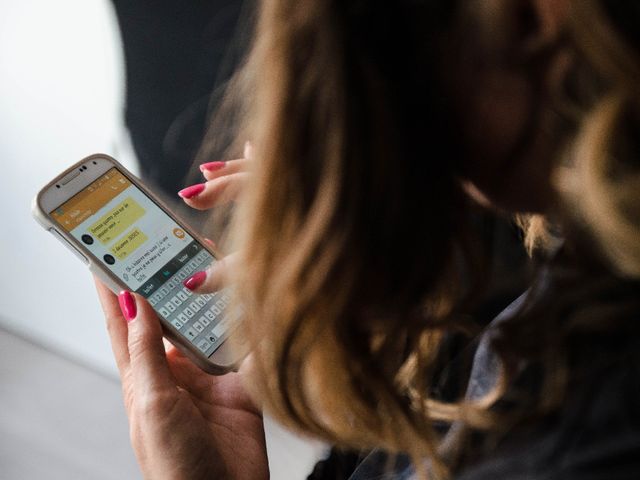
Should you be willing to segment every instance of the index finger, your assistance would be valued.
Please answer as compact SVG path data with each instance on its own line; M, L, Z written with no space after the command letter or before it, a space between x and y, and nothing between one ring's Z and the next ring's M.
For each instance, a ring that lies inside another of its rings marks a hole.
M218 177L201 184L192 186L182 190L178 193L188 205L195 209L204 210L234 201L249 177L249 172L240 172ZM197 188L196 192L189 192L193 188Z
M213 179L237 173L249 171L250 161L246 159L238 159L222 162L211 162L200 165L200 169L206 180L213 180Z
M238 268L239 261L239 256L237 252L224 257L209 265L207 269L195 273L184 281L183 285L190 290L197 293L213 293L229 286L229 282L232 277L232 272Z

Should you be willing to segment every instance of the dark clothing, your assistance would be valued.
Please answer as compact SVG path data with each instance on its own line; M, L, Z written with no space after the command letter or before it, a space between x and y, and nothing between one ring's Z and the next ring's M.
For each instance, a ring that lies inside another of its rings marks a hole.
M568 394L560 408L528 426L515 427L492 447L480 451L475 460L464 465L453 475L456 480L628 480L640 478L640 332L633 324L640 323L640 309L630 314L629 329L616 332L605 330L581 337L581 344L578 348L576 378L571 379ZM504 322L510 322L524 302L546 301L548 295L556 296L562 294L551 275L547 275L537 293L530 292L517 300L493 321L481 338L475 355L466 397L478 398L491 389L497 376L498 359L490 347L490 338ZM400 456L391 471L388 467L389 457L383 452L374 450L356 468L349 480L414 479L415 474L406 457ZM640 290L636 285L624 287L627 295L640 299ZM445 438L444 444L454 438L461 426L454 424ZM315 476L314 480L334 477Z
M185 178L203 139L210 111L217 106L215 87L221 87L234 71L245 48L237 28L246 2L239 0L194 0L186 2L182 0L113 0L122 36L126 69L126 104L125 119L145 180L159 188L161 193L173 200L177 191L185 186Z

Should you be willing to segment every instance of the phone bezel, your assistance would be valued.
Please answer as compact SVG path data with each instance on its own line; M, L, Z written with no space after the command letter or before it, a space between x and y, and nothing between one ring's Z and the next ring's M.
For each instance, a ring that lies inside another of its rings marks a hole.
M171 211L165 203L154 194L131 173L115 159L105 154L93 154L81 160L57 176L42 189L34 199L32 211L34 216L45 229L54 232L65 240L85 258L90 270L95 274L115 293L128 289L125 283L114 274L79 241L57 223L50 213L113 168L117 169L134 185L146 195L166 214L216 258L220 257L218 253L204 241L202 236ZM158 315L165 337L201 368L211 374L221 375L235 369L243 356L230 346L229 336L209 358L178 333L174 326Z

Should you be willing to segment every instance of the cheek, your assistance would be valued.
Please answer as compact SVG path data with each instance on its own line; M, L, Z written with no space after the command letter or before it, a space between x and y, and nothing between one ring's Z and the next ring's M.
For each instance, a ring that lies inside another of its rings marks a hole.
M465 92L467 108L461 112L461 120L470 155L467 170L469 174L474 176L493 173L496 169L500 168L519 139L530 115L529 99L531 95L530 87L527 81L521 76L498 71L476 73L474 86Z

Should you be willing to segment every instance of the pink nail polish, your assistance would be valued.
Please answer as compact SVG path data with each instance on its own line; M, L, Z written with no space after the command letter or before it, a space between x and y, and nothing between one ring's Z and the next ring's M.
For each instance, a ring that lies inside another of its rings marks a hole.
M118 296L119 303L122 313L128 323L135 319L137 313L136 304L135 300L132 294L128 291L122 291Z
M205 188L205 184L196 184L179 191L178 194L180 197L188 199L196 196L201 193Z
M219 170L223 168L227 164L224 162L220 161L216 161L214 162L205 163L201 165L200 164L200 168L201 172L207 171L211 172Z
M207 274L203 271L199 271L194 274L183 282L183 285L190 290L194 290L203 284L206 278Z

